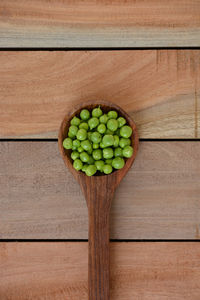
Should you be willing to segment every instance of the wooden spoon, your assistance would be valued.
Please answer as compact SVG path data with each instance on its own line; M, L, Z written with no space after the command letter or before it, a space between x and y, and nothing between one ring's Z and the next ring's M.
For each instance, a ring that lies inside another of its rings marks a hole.
M139 141L136 125L126 112L116 105L106 101L89 101L91 102L82 103L73 110L73 112L67 114L62 123L60 128L58 141L61 154L66 165L79 183L84 194L87 202L89 221L89 241L88 274L88 282L89 292L88 299L91 300L109 300L109 218L112 199L113 199L115 190L132 165L137 153ZM83 172L75 170L72 165L72 160L70 156L71 150L65 150L62 145L63 141L67 136L68 129L70 125L70 121L73 116L78 115L83 108L86 108L90 111L99 105L100 105L103 111L107 112L113 109L117 111L119 115L124 117L132 128L133 132L131 139L134 150L132 157L126 160L125 166L121 169L114 172L108 175L100 175L88 177Z

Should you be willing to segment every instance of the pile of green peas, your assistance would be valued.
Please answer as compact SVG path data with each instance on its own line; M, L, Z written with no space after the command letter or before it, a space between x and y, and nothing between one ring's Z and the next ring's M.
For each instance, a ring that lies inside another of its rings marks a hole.
M133 153L133 148L131 145L132 128L128 125L125 118L118 115L117 111L111 110L107 113L104 114L100 106L90 111L86 109L82 109L79 116L75 116L71 119L67 137L63 141L63 147L68 150L72 150L71 155L73 162L73 166L76 170L85 172L86 176L91 176L98 172L109 174L116 170L123 168L125 164L125 159L131 157Z

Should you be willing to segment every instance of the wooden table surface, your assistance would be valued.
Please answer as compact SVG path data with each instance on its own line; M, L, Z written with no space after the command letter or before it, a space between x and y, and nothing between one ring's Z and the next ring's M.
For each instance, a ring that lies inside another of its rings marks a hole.
M87 300L87 211L85 201L78 185L66 169L58 152L57 137L59 125L70 106L91 99L106 99L118 104L132 116L138 126L140 138L140 148L135 164L116 192L111 212L111 300L200 300L200 65L200 0L119 0L113 1L71 0L0 0L0 7L0 289L0 300Z

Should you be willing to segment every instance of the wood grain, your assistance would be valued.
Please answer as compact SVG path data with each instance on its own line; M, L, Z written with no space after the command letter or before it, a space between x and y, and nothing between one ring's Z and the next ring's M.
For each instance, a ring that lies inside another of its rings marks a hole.
M152 243L111 243L111 300L130 300L134 299L151 300L199 300L200 288L200 243L177 243L156 242ZM0 243L0 296L2 300L37 300L41 299L56 300L68 299L73 300L87 300L87 243L44 243Z
M62 1L54 0L50 1L46 0L22 0L18 1L10 0L1 0L0 5L0 47L130 47L191 46L200 46L200 2L196 0L152 0L134 1L128 0L106 1L108 0L99 1L87 0L83 1L77 0L73 1L69 0Z
M111 239L200 239L200 205L199 201L200 187L199 183L200 173L200 142L141 142L139 151L133 166L117 190L111 209ZM0 238L23 239L37 238L42 239L55 238L78 239L87 239L88 233L88 225L87 208L81 190L72 175L66 169L58 151L58 146L56 142L0 142Z
M109 100L119 105L133 117L139 130L139 137L144 138L196 138L200 136L200 50L141 50L139 51L102 51L30 52L12 52L2 51L0 57L0 137L33 137L46 138L57 137L58 129L66 111L73 105L92 99Z

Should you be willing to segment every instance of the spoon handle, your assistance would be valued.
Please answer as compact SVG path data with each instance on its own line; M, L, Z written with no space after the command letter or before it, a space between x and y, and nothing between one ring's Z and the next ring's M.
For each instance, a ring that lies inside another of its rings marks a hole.
M100 215L94 213L90 215L89 222L89 243L88 272L89 294L89 300L109 300L109 215L105 213Z
M88 191L86 198L88 204L89 226L89 246L88 253L89 251L88 264L88 276L89 300L109 300L109 222L110 208L112 200L114 193L114 189L109 189L104 185L99 186L98 184Z

